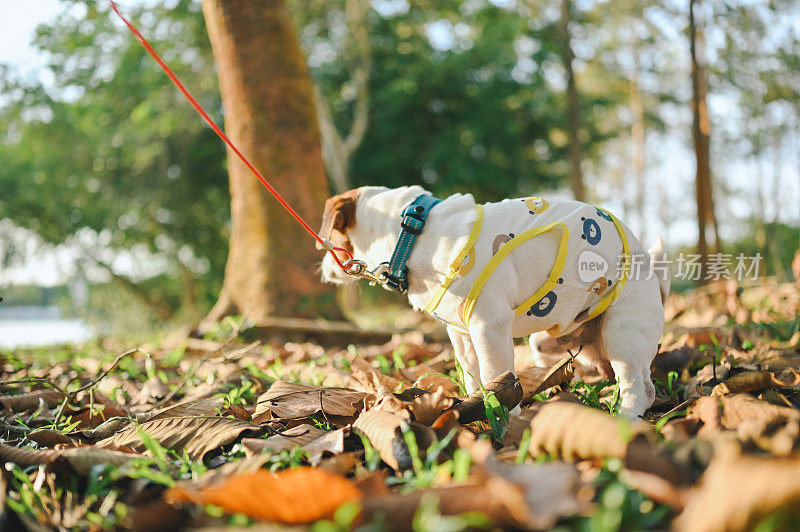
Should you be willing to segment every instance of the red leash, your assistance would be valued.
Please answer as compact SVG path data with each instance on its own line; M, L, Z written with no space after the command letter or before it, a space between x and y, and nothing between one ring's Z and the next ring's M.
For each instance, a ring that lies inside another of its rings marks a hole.
M214 132L218 135L283 207L306 231L330 253L337 264L346 272L358 275L359 271L352 271L359 269L358 261L354 264L352 255L348 250L332 246L329 241L319 236L308 224L286 201L279 193L239 150L216 123L211 118L141 33L121 12L114 0L109 0L111 7L171 80L183 94L194 108L210 126ZM345 254L348 258L347 262L342 262L337 255L337 251Z

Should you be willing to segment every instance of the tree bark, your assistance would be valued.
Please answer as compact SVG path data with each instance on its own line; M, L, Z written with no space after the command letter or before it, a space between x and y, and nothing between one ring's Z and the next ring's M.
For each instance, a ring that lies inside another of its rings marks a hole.
M562 56L567 77L567 98L570 174L570 185L575 199L579 201L586 201L586 195L581 166L582 158L582 146L580 136L581 125L579 99L575 79L573 66L574 58L569 32L569 23L571 19L571 0L562 0L561 7L561 15L559 28L562 45Z
M708 252L707 232L714 231L715 252L719 252L720 245L713 203L710 158L710 123L707 105L707 84L702 32L698 30L698 24L695 16L696 0L689 0L689 22L692 86L693 137L696 159L696 192L698 231L697 251L701 258L702 267L701 283L705 275Z
M321 153L318 128L313 102L312 85L289 13L283 0L203 0L203 10L217 67L225 118L225 131L237 146L311 225L320 219L328 189ZM317 267L321 257L314 247L314 242L268 193L237 157L229 151L228 164L231 198L231 224L230 245L222 291L204 325L230 314L241 314L256 322L275 316L286 317L337 316L332 290L320 282Z

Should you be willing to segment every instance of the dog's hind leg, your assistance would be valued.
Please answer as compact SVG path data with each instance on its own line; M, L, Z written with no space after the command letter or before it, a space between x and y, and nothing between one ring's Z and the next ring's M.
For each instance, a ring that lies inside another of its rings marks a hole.
M479 390L480 369L477 356L469 334L458 330L451 326L447 326L447 332L454 350L454 354L461 367L463 374L465 391L469 394Z
M649 314L633 307L632 302L628 299L608 309L603 323L602 340L602 348L612 367L620 386L621 404L618 414L633 420L638 419L653 403L655 396L655 390L650 377L650 365L657 352L660 336L663 329L663 323L655 313Z
M557 339L553 338L545 331L539 331L529 336L529 344L531 348L533 360L537 367L548 368L557 362L566 352L566 348Z

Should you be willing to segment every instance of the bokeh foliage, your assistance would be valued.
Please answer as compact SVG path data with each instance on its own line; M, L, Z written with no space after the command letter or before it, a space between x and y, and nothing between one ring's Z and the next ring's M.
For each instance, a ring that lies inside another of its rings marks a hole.
M28 77L0 66L0 218L36 232L47 244L73 246L86 258L86 268L125 275L107 276L165 316L181 308L201 312L213 302L221 284L225 264L230 211L224 147L102 1L64 0L65 13L38 29L34 45L48 61L42 71ZM541 192L562 185L568 171L562 45L557 29L559 1L429 1L373 0L365 20L371 49L369 127L350 164L352 184L422 184L437 194L471 192L481 201ZM686 23L685 4L674 1L574 2L570 30L577 59L584 158L590 192L604 175L622 176L611 187L619 197L630 181L630 93L634 74L644 103L647 135L685 119L688 77L682 31ZM787 0L752 2L729 0L707 8L712 89L737 102L734 130L714 126L713 142L726 144L735 137L742 145L737 160L772 156L796 135L800 103L797 70L798 35L775 21L796 9ZM176 0L125 9L214 118L223 119L213 63L199 0ZM345 0L289 0L312 74L339 129L346 132L356 103L351 77L353 55L347 47ZM119 267L119 252L144 259L148 267L131 272ZM714 162L723 198L738 192L724 185L726 157ZM652 158L663 163L673 155L657 149ZM772 220L762 212L755 230ZM15 249L4 242L5 259Z

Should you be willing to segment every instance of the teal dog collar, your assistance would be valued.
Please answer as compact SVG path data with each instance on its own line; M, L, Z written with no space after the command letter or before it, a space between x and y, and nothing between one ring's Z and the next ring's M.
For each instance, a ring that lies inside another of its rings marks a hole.
M428 194L419 196L402 211L401 226L401 232L391 258L388 264L388 271L383 273L387 281L386 285L395 291L402 294L408 291L408 274L407 261L412 251L418 236L422 232L431 209L442 201Z

